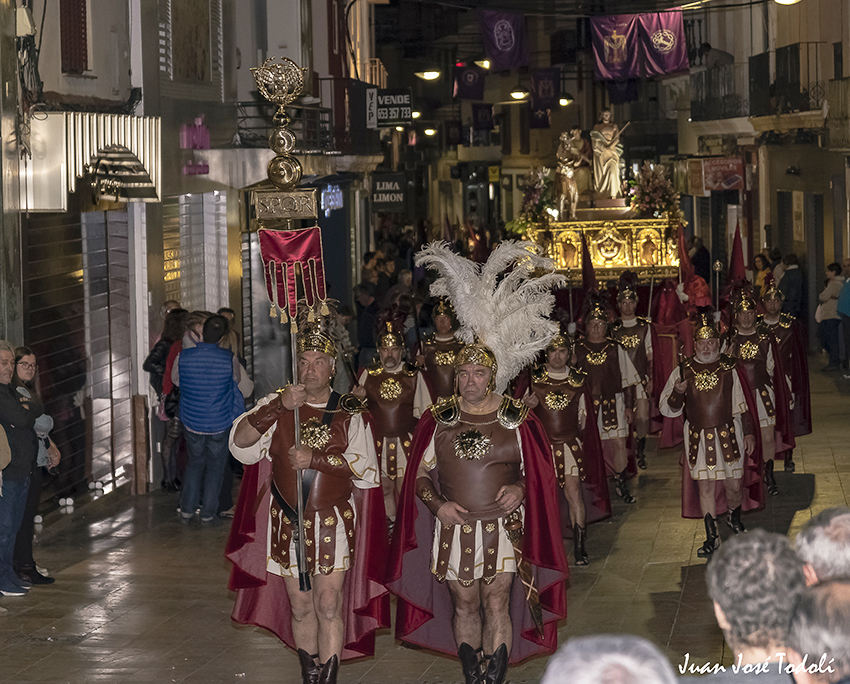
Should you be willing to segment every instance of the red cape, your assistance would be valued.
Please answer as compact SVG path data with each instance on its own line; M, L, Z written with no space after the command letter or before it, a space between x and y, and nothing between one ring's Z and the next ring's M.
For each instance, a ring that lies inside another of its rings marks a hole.
M510 602L513 631L513 644L509 662L517 662L536 654L554 652L557 646L557 623L566 617L566 583L569 573L560 532L550 521L557 519L559 496L547 438L537 418L530 413L519 429L522 441L526 483L524 557L532 566L543 612L544 636L540 636L534 627L519 578L515 575ZM431 572L431 553L434 529L434 517L414 493L418 467L436 428L436 423L430 411L424 414L417 425L400 498L387 575L387 586L397 597L396 638L454 656L457 651L452 629L453 608L447 584L438 582Z
M775 429L775 458L782 460L785 458L785 452L796 447L794 428L791 412L791 396L786 379L786 373L778 349L778 345L775 338L771 333L770 337L771 347L774 359L774 370L772 375L775 397L776 422Z
M811 406L807 348L803 329L798 321L794 320L791 325L793 334L792 338L793 352L791 367L783 369L790 375L795 395L795 404L791 413L791 417L794 435L799 436L810 434L812 430Z
M283 577L266 572L270 490L265 492L254 515L254 505L259 491L271 476L271 462L264 458L259 463L245 467L236 509L224 556L233 563L228 589L238 592L231 619L241 624L250 624L269 630L292 649L296 649L291 628L291 608ZM389 595L382 582L388 545L382 488L360 489L355 487L355 561L346 574L343 602L343 615L345 623L345 636L342 660L374 655L375 631L390 624Z
M747 413L751 416L756 446L751 456L744 455L742 497L742 511L759 510L765 505L763 478L763 466L760 430L758 428L758 409L745 372L739 363L735 365L747 405ZM683 468L682 483L682 517L701 519L705 516L701 512L697 480L692 479L683 448L680 464ZM723 480L717 480L715 495L717 516L722 515L728 508Z

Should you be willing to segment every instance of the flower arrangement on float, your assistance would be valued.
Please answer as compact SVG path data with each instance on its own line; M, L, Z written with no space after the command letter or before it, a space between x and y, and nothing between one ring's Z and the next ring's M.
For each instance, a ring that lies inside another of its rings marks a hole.
M552 186L551 169L544 167L532 167L525 179L524 193L521 206L514 218L504 226L507 230L518 235L525 235L529 225L544 222L550 217L551 213L546 210L555 209L552 192Z
M663 165L644 162L634 179L629 182L630 188L630 208L641 218L662 218L666 217L673 223L684 220L684 215L680 208L679 202L680 196L675 190L671 181L666 174L666 170Z

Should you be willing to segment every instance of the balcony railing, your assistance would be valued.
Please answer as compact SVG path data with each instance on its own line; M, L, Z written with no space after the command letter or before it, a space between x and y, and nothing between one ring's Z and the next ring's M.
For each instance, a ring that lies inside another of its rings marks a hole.
M296 134L295 152L301 154L317 154L334 151L335 147L332 131L332 110L318 106L302 105L285 108L291 120L289 128ZM272 119L278 107L270 103L255 101L237 102L237 124L240 147L267 147L269 136L273 128Z
M748 90L748 64L734 64L715 67L690 74L691 120L696 121L705 121L740 117L749 115Z
M826 83L821 77L819 43L794 43L775 50L775 77L771 78L769 53L763 53L750 57L750 115L755 117L821 109L826 93Z

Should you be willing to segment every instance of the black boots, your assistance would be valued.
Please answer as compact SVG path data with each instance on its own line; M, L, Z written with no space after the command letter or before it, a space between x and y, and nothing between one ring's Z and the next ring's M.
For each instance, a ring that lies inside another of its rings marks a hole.
M576 523L573 528L574 538L574 547L575 565L580 566L584 566L588 565L589 561L585 548L586 538L586 527L581 527Z
M625 503L632 504L636 502L636 500L630 493L628 484L626 478L626 469L617 474L615 481L615 492Z
M732 530L735 535L739 534L745 531L745 527L741 521L741 507L740 505L734 509L727 512L726 520L727 524Z
M764 481L767 487L768 493L773 496L777 495L780 493L774 477L774 459L768 459L764 464Z
M636 439L637 459L637 467L642 470L646 470L647 466L646 462L645 451L646 437Z
M706 514L704 519L706 534L706 539L704 543L697 553L698 557L705 558L709 558L718 547L719 549L720 541L717 530L716 519L709 514Z
M297 653L300 662L302 674L302 684L318 684L319 678L319 670L314 659L319 655L312 656L302 649L298 649Z
M17 575L20 580L27 582L33 585L44 585L51 584L55 582L54 578L40 573L35 565L26 565L24 566L16 566L15 570Z
M485 684L481 670L481 661L479 653L469 644L465 642L459 646L458 654L461 664L464 676L464 684Z
M506 644L502 643L496 650L489 660L483 682L485 684L503 684L505 679L508 663L508 654Z
M324 664L322 666L318 674L317 684L337 684L337 677L339 666L339 659L335 654Z
M464 676L464 684L503 684L508 666L508 654L506 644L501 644L487 662L485 671L483 667L484 664L480 656L480 650L476 651L468 643L464 642L460 645L458 653Z

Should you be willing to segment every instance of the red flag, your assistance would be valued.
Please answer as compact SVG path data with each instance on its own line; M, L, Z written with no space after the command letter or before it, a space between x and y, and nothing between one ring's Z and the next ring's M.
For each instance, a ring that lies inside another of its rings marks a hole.
M746 279L746 269L744 261L743 251L739 225L737 223L734 236L731 255L729 263L727 282L731 283Z
M582 283L585 295L592 290L598 290L598 284L595 272L590 255L585 233L582 233Z
M684 234L683 226L679 222L678 233L678 252L680 264L680 282L684 283L688 283L694 275L694 270L689 256Z
M285 312L294 320L297 310L298 290L296 278L300 275L303 287L303 294L308 305L312 306L318 301L324 303L326 293L320 227L314 226L303 230L278 230L260 229L258 233L265 274L265 279L270 300L280 309L283 321Z

